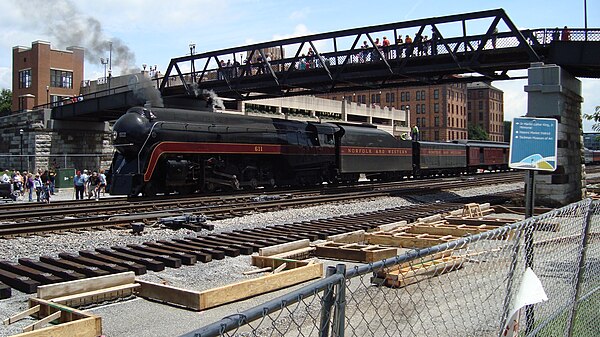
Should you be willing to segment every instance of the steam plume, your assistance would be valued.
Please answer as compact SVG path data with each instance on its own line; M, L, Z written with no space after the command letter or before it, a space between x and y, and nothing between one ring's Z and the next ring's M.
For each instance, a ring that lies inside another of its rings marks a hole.
M32 0L28 1L17 1L17 6L22 13L24 20L30 25L34 25L42 29L51 38L51 42L61 49L72 45L85 48L85 57L88 62L98 65L101 57L107 58L109 54L109 41L112 42L112 67L117 69L123 74L139 72L139 70L135 65L135 55L120 39L107 36L99 20L81 13L71 0Z

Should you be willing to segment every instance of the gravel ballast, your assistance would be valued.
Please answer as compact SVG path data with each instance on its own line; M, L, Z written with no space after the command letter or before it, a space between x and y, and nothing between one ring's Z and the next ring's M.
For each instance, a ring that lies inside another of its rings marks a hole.
M194 312L137 298L94 308L90 311L103 317L103 328L105 336L171 336L178 335L205 325L228 315L254 306L276 296L290 291L289 288L271 294L226 305L203 312ZM15 261L21 257L36 258L41 255L56 255L61 252L74 252L102 247L106 248L117 245L138 244L148 241L161 240L213 233L205 231L198 233L188 230L175 230L147 227L141 236L135 236L123 230L86 231L78 233L52 234L42 237L27 237L4 240L0 246L0 259ZM253 214L241 217L209 222L215 226L215 232L252 228L339 216L411 205L406 199L399 197L383 197L368 200L284 210L275 212ZM248 255L207 263L198 263L193 266L184 266L177 269L169 268L161 272L149 272L139 279L200 291L255 277L257 275L245 276L241 273L252 269ZM0 301L0 314L5 318L27 308L27 299L31 295L26 295L13 289L13 298ZM449 191L454 195L463 197L523 189L523 183L510 184ZM13 325L0 327L0 337L19 333L22 327L33 322L28 319ZM432 202L437 200L444 201L448 194L428 196ZM328 261L327 264L334 265L338 262Z

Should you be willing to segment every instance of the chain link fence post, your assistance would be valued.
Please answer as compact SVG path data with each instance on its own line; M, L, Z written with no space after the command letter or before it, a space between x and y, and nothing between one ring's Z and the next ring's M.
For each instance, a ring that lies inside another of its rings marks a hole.
M577 309L581 294L581 288L586 268L585 264L587 259L587 250L590 240L591 219L593 212L593 204L589 202L583 226L582 240L581 251L579 255L578 272L576 277L575 296L570 314L569 313L568 336L571 337L573 336L573 329L577 312Z
M344 276L337 286L335 300L334 316L333 325L333 337L344 337L345 316L346 296L346 280ZM346 264L338 264L336 267L336 274L345 275L346 271Z
M334 303L334 296L335 286L332 284L326 288L325 293L323 300L321 312L321 318L319 330L319 337L328 337L329 335L330 324L331 314L332 307ZM336 273L336 268L333 266L328 266L326 270L326 278L330 277Z

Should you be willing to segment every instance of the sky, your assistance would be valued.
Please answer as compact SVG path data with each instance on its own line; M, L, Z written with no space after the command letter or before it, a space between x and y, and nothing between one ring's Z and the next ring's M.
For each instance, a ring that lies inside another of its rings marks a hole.
M198 53L291 37L396 22L492 9L503 8L518 28L584 27L584 0L567 1L561 0L458 0L452 1L444 0L320 1L256 0L108 0L96 1L74 0L1 0L0 5L0 88L12 89L12 48L16 46L30 47L32 42L38 40L49 41L55 50L77 45L86 48L85 79L94 80L104 76L104 68L99 59L108 56L108 40L113 44L113 75L140 70L143 64L156 65L163 73L171 59L189 54L189 44L193 42ZM524 87L526 80L496 81L492 84L504 91L504 106L505 120L525 115L527 105ZM583 97L582 113L592 114L596 106L600 106L600 79L582 79ZM600 0L588 0L587 5L588 28L600 28ZM591 131L591 123L584 120L584 131ZM526 75L525 71L512 75Z

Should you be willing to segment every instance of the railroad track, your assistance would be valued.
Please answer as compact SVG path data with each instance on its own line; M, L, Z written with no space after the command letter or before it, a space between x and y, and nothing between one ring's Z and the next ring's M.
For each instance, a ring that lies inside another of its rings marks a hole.
M160 240L139 245L116 246L108 248L98 248L94 251L84 250L77 253L61 253L56 256L41 256L36 259L19 259L18 262L0 261L0 281L17 290L27 293L34 293L39 285L47 284L128 271L133 271L138 275L146 273L147 270L160 271L167 267L176 268L197 263L223 259L227 256L249 255L263 247L304 239L314 240L324 239L328 236L358 230L368 230L380 225L403 221L412 222L419 218L462 208L464 203L473 202L488 202L495 204L504 203L509 197L501 196L479 196L475 198L464 198L451 202L393 208L375 212L367 212L330 218L227 232L211 233L205 236L196 236L170 240Z
M88 203L80 204L72 203L66 208L48 207L4 210L0 215L0 237L6 238L14 236L107 227L119 227L142 221L148 223L153 222L160 218L185 214L206 216L210 220L215 220L234 217L256 212L262 212L336 202L345 202L353 200L386 196L406 196L431 193L442 189L481 186L521 181L522 174L509 173L498 176L481 176L464 180L453 178L446 178L439 181L428 181L425 187L422 182L414 181L404 183L387 183L352 186L334 189L300 191L282 196L249 194L218 197L213 196L203 197L167 199L159 202L155 200L129 202L121 200L104 204Z

